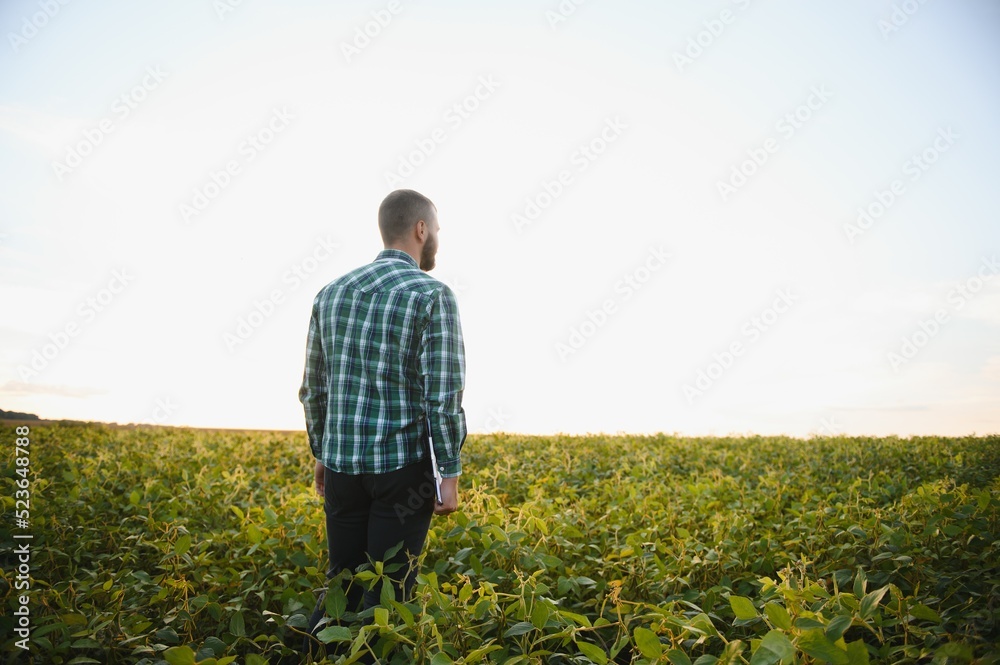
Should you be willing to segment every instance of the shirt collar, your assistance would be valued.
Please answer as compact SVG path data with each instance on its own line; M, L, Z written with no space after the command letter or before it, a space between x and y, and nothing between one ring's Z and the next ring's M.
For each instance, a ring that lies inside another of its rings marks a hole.
M419 265L415 259L407 253L401 250L395 249L384 249L376 257L375 261L390 259L402 260L419 269Z

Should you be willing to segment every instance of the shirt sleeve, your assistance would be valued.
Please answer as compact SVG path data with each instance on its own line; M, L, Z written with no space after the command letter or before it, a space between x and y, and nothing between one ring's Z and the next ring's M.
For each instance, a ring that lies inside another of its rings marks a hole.
M424 389L424 395L437 463L443 477L458 477L462 472L460 452L467 433L465 413L462 404L465 376L465 361L464 344L455 294L445 285L431 306L429 322L422 335L419 367Z
M326 420L327 402L327 391L325 379L326 364L322 346L322 339L319 323L317 300L313 306L307 340L306 356L303 380L299 392L299 399L304 408L307 433L310 447L315 458L322 461L322 444Z

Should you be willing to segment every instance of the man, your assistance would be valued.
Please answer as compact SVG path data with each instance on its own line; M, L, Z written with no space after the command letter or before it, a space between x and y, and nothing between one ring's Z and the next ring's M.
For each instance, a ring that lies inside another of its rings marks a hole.
M384 247L372 263L354 270L323 287L314 300L308 335L305 370L299 397L304 407L309 443L315 459L315 489L324 500L329 554L328 579L344 569L353 570L370 559L379 560L402 541L402 546L389 561L403 564L395 575L397 599L408 599L417 575L406 562L421 553L433 514L446 515L457 509L461 450L467 431L462 401L465 374L464 345L455 295L450 288L425 273L435 266L439 227L436 208L430 200L413 190L395 190L379 205L378 224ZM379 587L365 592L355 583L348 592L348 611L362 611L379 603ZM436 501L428 444L428 425L441 475L441 504ZM322 595L309 622L310 633L325 613Z

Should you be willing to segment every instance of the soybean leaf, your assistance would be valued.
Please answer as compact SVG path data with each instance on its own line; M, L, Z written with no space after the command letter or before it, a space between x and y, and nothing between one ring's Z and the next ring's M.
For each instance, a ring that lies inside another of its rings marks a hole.
M260 543L262 539L262 533L258 527L252 523L247 527L247 532L248 538L252 544Z
M771 630L765 636L757 650L751 658L751 665L774 665L779 662L790 663L794 660L795 649L791 642L785 634L778 630Z
M343 617L347 604L347 597L342 587L337 583L328 589L324 602L325 609L328 615L335 619L339 619Z
M287 626L299 628L308 628L309 620L303 613L296 613L288 617L286 624Z
M548 620L550 615L550 611L547 605L540 601L536 601L532 609L530 619L533 626L539 629L543 629Z
M175 646L166 650L163 655L165 660L171 665L193 665L196 663L195 654L188 646Z
M581 641L576 643L576 644L579 649L586 657L600 665L607 665L608 661L608 658L605 652L600 648L594 645Z
M658 636L652 631L646 628L638 627L633 632L635 643L642 655L648 658L658 658L662 653L662 646Z
M505 638L519 636L536 629L531 622L523 621L515 624L504 633Z
M411 627L414 625L414 616L410 609L400 602L393 600L389 603L398 613L406 626Z
M674 665L692 665L689 656L683 651L679 649L670 649L667 653L668 660Z
M843 635L852 624L852 617L845 615L840 615L831 620L825 629L825 633L830 640L835 641L841 638Z
M765 614L775 628L779 628L783 630L790 631L792 627L792 621L786 609L782 606L774 602L769 602L764 605Z
M849 661L849 665L869 665L869 654L864 642L859 640L847 644L847 652Z
M181 556L189 550L192 542L192 538L190 534L185 534L180 536L175 543L174 551L177 556Z
M839 648L819 629L805 631L799 638L797 644L800 649L808 655L812 657L834 665L849 665L849 660L846 651Z
M316 636L322 643L343 642L347 642L353 639L350 629L344 626L328 626L320 631Z
M231 617L230 624L230 631L234 636L241 637L246 636L245 625L244 619L242 613L237 612Z
M917 603L909 608L910 614L915 618L933 622L934 623L942 623L942 618L937 612L923 604Z
M865 595L860 604L860 614L862 618L867 619L872 615L886 593L889 589L888 584Z
M744 620L748 620L753 619L759 616L751 600L743 596L731 595L729 599L730 604L735 614L737 619Z

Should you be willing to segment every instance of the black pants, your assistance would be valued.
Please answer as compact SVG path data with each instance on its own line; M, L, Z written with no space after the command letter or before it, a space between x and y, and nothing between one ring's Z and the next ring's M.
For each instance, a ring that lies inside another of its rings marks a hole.
M421 555L435 504L433 472L429 458L391 472L383 474L348 475L325 468L325 503L326 525L329 553L328 580L344 569L355 570L370 557L374 560L384 560L384 554L402 541L403 546L388 563L402 563L400 570L388 576L401 584L394 584L397 601L409 599L418 571L408 566L408 557ZM347 610L356 612L379 604L381 584L366 592L356 582L347 591ZM325 594L321 594L309 622L309 632L313 633L316 625L324 615ZM316 651L315 642L306 637L303 644L303 652Z

